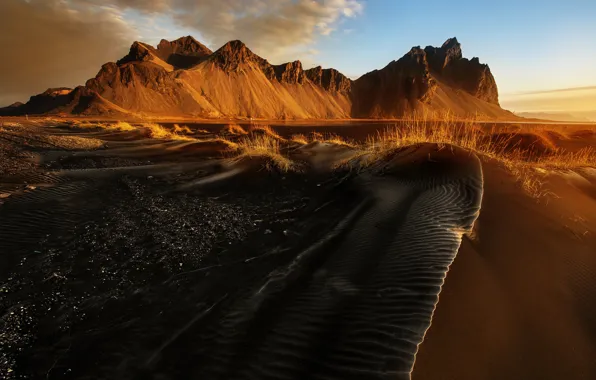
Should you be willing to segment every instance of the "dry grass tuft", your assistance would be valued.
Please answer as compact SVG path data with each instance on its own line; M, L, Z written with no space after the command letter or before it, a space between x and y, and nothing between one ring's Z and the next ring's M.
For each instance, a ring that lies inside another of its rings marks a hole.
M356 144L347 140L336 134L329 134L327 135L323 135L323 139L320 140L320 142L337 145L341 146L352 147L352 148L356 147Z
M317 142L337 145L351 147L355 147L358 145L355 143L347 140L340 136L336 134L324 134L317 132L312 132L309 137L303 134L296 134L291 136L290 141L304 145L308 144L310 142Z
M158 124L154 123L146 123L142 126L148 130L150 138L169 140L181 140L192 141L196 139L185 136L179 134L173 131L171 131Z
M174 124L174 127L173 132L176 133L181 133L192 134L192 130L189 127L185 125L183 126L179 126L178 124Z
M592 148L585 148L576 152L568 152L556 147L552 140L560 137L555 133L549 134L546 127L540 128L537 134L519 131L515 133L503 133L497 130L484 130L475 119L458 120L446 114L442 120L427 120L415 117L405 120L404 125L386 129L375 136L369 137L366 143L355 153L353 158L344 164L362 166L371 165L397 149L410 145L425 143L435 143L439 145L455 145L473 152L480 156L494 159L502 163L516 178L521 187L530 195L539 198L549 193L544 188L543 176L547 169L574 169L596 165L596 151Z
M255 134L260 133L275 139L280 140L286 140L283 138L269 126L267 125L254 125L256 126L251 126L250 131L250 133Z
M549 169L572 169L584 167L596 167L596 150L591 147L586 147L574 152L569 152L561 150L552 155L548 155L538 158L538 166Z
M115 123L94 123L87 121L82 121L74 120L69 123L69 128L82 129L101 129L115 131L132 131L138 129L133 126L127 122L119 121Z
M522 189L529 195L535 198L540 198L551 193L543 187L545 183L543 178L547 172L539 168L514 160L502 160L502 162L505 166L513 175Z
M310 140L313 141L320 141L324 139L324 137L322 133L316 132L311 132L310 136Z
M253 158L264 158L268 160L268 166L270 165L275 167L284 172L298 169L292 160L282 155L280 141L266 134L260 134L242 138L238 143L239 154L236 159L239 159L244 157Z
M291 136L290 140L293 142L303 145L305 145L309 143L308 137L303 134L295 134Z
M120 131L130 131L137 130L137 128L130 124L131 123L120 121L117 122L117 123L109 125L108 128L110 129L114 129Z
M246 132L243 127L237 124L229 124L221 130L222 135L223 134L230 135L235 135L233 136L240 135L244 135L248 134L247 130Z

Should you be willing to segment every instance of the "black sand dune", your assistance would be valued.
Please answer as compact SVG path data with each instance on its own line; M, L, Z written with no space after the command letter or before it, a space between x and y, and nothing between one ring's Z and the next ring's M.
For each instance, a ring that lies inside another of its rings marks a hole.
M244 161L232 164L212 149L200 149L184 141L169 142L149 141L129 133L107 134L96 132L89 135L108 143L96 151L48 148L36 150L37 168L5 175L0 180L8 195L0 206L0 332L0 375L7 378L220 379L409 379L418 348L430 323L446 273L457 252L464 232L469 231L478 215L482 193L482 172L477 157L455 149L424 145L399 151L378 165L361 172L317 170L291 174L264 171L259 161Z

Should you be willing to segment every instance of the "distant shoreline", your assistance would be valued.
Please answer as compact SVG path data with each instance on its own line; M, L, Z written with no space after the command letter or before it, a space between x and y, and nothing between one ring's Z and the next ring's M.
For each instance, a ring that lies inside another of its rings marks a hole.
M224 118L211 119L203 118L173 117L157 117L153 118L149 117L145 118L125 117L121 118L115 117L91 116L66 116L44 115L37 115L33 116L29 116L28 120L58 119L67 121L72 120L107 121L124 121L136 123L150 122L170 124L176 123L199 124L220 124L224 123L253 124L265 124L288 125L338 125L366 123L373 124L391 122L391 123L408 121L408 118L390 119L298 119L294 120L274 119L262 119ZM587 125L594 126L596 122L566 121L557 121L538 119L525 119L523 120L478 120L474 122L485 124L538 124L561 125ZM8 120L15 121L28 119L23 116L0 116L0 120ZM427 121L436 121L441 119L428 118ZM460 121L465 121L468 119L463 118L455 120Z

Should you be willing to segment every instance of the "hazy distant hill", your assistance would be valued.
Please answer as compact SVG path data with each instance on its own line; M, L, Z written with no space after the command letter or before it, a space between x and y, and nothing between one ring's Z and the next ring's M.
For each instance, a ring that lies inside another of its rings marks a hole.
M515 114L521 117L528 118L532 118L545 120L556 121L584 122L590 122L596 119L596 112L594 112L594 118L590 118L586 116L571 114L572 113L536 112L520 112Z
M334 69L315 68L304 70L300 61L274 65L255 54L240 41L232 41L213 52L190 36L173 41L162 40L156 48L140 42L134 42L128 55L117 62L104 64L96 77L74 89L52 89L31 98L28 103L0 109L0 113L5 115L62 113L80 115L116 116L121 114L208 117L248 117L273 119L384 118L395 118L414 111L450 111L461 116L479 114L492 118L516 118L513 114L499 107L497 86L488 66L480 63L477 57L470 60L463 58L460 43L454 38L447 40L442 47L413 48L401 58L388 64L385 68L368 73L353 81Z

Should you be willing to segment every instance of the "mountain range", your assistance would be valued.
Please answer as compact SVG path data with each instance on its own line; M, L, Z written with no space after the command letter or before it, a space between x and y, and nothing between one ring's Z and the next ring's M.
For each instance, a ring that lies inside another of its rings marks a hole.
M32 97L26 104L16 103L0 110L0 115L53 114L120 117L125 116L154 116L212 118L317 119L378 118L398 118L414 112L440 112L449 111L458 116L482 115L494 119L515 119L516 116L500 107L496 82L488 66L481 63L478 58L468 59L463 57L460 43L454 38L450 38L440 47L413 47L408 53L379 70L368 73L355 80L350 79L335 69L318 67L305 70L300 61L274 65L254 53L241 41L230 41L214 52L189 35L173 41L162 40L156 47L140 42L133 43L128 54L118 61L104 64L94 79L88 80L85 85L74 88L53 88Z

